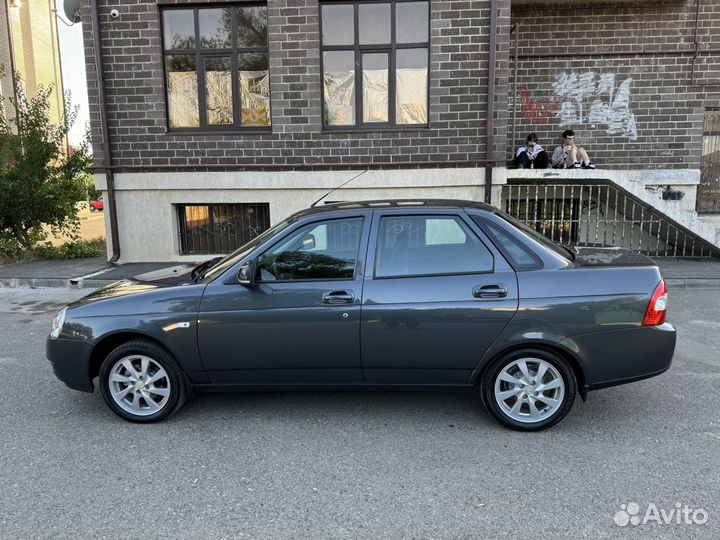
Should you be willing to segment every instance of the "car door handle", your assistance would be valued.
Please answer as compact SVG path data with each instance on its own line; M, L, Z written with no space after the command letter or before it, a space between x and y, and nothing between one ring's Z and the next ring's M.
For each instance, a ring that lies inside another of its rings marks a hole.
M473 296L476 298L502 298L506 297L508 292L506 287L504 285L495 284L491 285L477 286L473 288Z
M340 290L338 291L331 291L323 294L322 299L323 303L330 304L343 304L350 303L354 302L355 298L353 291Z

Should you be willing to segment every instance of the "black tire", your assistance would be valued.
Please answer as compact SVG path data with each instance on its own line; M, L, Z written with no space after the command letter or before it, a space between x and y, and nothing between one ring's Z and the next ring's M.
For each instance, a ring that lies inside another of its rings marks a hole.
M558 355L542 349L526 348L505 354L492 361L485 369L479 388L484 405L494 418L504 425L518 431L538 431L546 429L554 425L564 418L571 408L575 399L577 388L577 382L573 371L567 361ZM507 414L500 406L495 395L495 382L502 371L516 361L523 358L542 360L552 365L561 376L564 390L561 402L551 414L538 421L518 421Z
M99 374L100 387L102 396L109 408L120 417L126 420L139 423L153 423L164 419L179 409L186 401L188 394L185 375L174 357L166 350L153 341L145 339L133 339L115 348L104 360L101 366ZM135 414L121 407L111 393L110 375L118 362L133 355L141 355L149 358L164 370L167 375L169 394L166 400L158 411L151 414L147 413L142 415Z
M94 206L90 205L90 212L95 212L96 210L96 208Z

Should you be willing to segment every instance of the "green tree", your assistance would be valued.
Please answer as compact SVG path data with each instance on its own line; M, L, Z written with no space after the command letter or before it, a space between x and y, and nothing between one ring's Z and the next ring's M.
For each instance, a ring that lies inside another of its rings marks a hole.
M58 126L49 121L51 88L41 87L35 97L28 98L17 76L15 82L15 97L9 98L16 111L16 118L7 118L4 110L0 110L0 234L7 241L16 242L21 249L26 250L47 237L46 224L54 234L65 234L76 238L79 229L78 212L78 202L87 200L91 165L87 142L69 152L67 145L67 134L77 116L77 109L66 99L65 114Z

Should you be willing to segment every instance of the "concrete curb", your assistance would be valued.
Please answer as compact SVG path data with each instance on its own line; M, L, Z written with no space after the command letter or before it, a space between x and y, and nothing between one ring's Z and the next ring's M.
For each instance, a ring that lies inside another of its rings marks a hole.
M96 289L110 284L118 280L103 280L83 279L71 278L73 279L57 278L0 278L0 288L28 288L32 289L53 288L90 289Z
M665 278L665 281L669 288L674 289L720 289L720 279L714 278Z

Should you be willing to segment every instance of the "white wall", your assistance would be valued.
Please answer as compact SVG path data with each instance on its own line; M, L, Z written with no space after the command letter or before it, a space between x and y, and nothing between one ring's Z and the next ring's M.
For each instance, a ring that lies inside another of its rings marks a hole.
M329 195L326 200L413 199L429 198L483 201L485 169L481 168L432 169L319 171L264 172L116 173L115 178L121 253L121 262L170 261L194 261L211 256L180 256L176 204L269 203L271 225L293 213L306 208L327 192L362 173L346 187ZM536 170L510 170L496 167L493 171L492 204L500 208L502 186L510 179L540 179L550 182L560 178L592 183L600 178L610 180L707 240L717 242L720 237L720 223L697 215L694 211L695 194L700 171L685 169L633 171L612 170L580 171ZM686 194L681 201L662 200L662 189L669 186ZM98 189L106 190L105 175L96 175ZM106 219L107 236L110 240L109 224L110 219ZM108 257L113 252L108 240Z
M360 173L361 171L279 172L124 173L116 173L115 180L121 262L174 261L192 261L210 258L211 256L181 256L180 251L176 205L192 203L208 204L249 203L269 203L271 225L298 211L307 208L327 192ZM383 199L457 199L484 201L484 168L450 169L370 170L345 187L327 196L328 201ZM106 190L105 175L95 175L98 189ZM109 227L110 220L106 219L109 257L112 253ZM493 198L499 202L500 186L493 190Z

